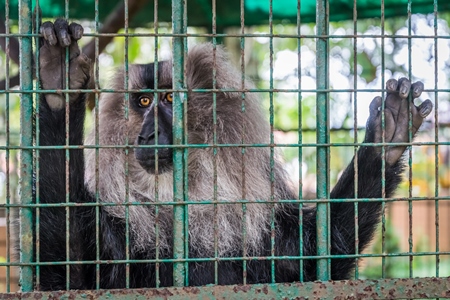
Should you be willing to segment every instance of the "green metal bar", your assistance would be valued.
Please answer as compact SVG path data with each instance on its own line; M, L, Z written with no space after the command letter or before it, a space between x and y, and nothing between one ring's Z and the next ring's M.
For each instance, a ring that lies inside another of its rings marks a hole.
M174 202L178 204L174 206L173 212L174 216L173 235L173 255L174 259L182 259L186 257L184 246L187 238L185 234L185 207L183 202L184 196L183 148L178 148L175 146L183 144L183 114L183 104L185 97L185 93L178 90L184 89L184 37L182 36L186 31L184 20L184 0L174 0L172 3L172 29L174 34L182 34L177 37L173 37L173 95L173 144L175 147L173 150L173 160L174 164L173 177ZM186 269L183 262L175 262L173 265L174 276L173 281L173 286L184 286L186 283Z
M381 197L379 198L360 198L356 199L352 198L348 199L300 199L302 200L286 199L273 200L261 199L250 200L244 199L237 199L232 202L228 201L216 201L213 199L202 199L189 201L185 201L184 205L208 205L219 204L232 205L236 203L240 204L257 203L265 203L263 204L272 203L294 203L303 204L326 203L341 203L345 202L349 203L360 202L378 202L382 201L389 202L406 202L410 200L414 202L420 201L437 200L450 201L450 196L433 197L427 196L425 197L399 198L392 198L386 199ZM0 208L12 208L23 207L27 208L44 207L96 207L117 206L115 203L95 203L91 202L89 203L71 203L33 204L0 204ZM148 206L152 205L157 206L170 206L177 205L177 202L160 202L156 203L152 202L130 202L124 205L133 206ZM446 252L440 252L444 254Z
M222 148L238 147L245 148L256 148L273 146L274 147L310 147L315 148L319 146L325 147L326 146L331 146L331 143L312 143L294 144L296 143L289 144L276 143L272 144L219 144L215 147ZM79 146L73 145L68 146L11 146L7 148L10 150L49 149L94 149L98 146L92 145ZM191 144L187 145L179 145L175 146L171 145L152 145L138 146L142 148L160 148L164 147L169 148L211 148L212 144ZM332 146L335 147L372 146L378 147L381 146L389 146L390 143L333 143ZM450 142L419 142L414 144L414 146L434 146L439 145L446 146L450 145ZM122 149L127 148L132 149L138 147L133 145L123 146L125 145L102 145L99 149ZM400 142L395 145L402 146L410 146L413 144L409 142L401 143ZM0 150L6 150L6 146L0 146Z
M270 200L273 201L275 192L274 186L275 182L274 170L275 162L275 149L273 145L275 144L274 135L274 91L274 82L273 78L274 64L273 29L273 0L269 0L269 33L270 37L269 42L269 53L270 75L270 79L269 86L270 90L269 95L269 109L270 139ZM271 236L270 240L271 256L275 257L276 252L275 251L275 209L274 205L271 205L271 213L270 222ZM271 260L271 282L275 283L276 280L275 275L276 275L275 268L275 260Z
M95 151L95 203L100 203L100 189L99 185L100 179L99 165L100 153L100 148L96 146ZM96 260L100 260L100 207L97 206L95 209L95 230L96 252ZM99 38L94 38L95 56L94 85L96 89L100 88L99 75ZM100 145L99 120L99 110L95 108L94 113L95 146ZM95 33L99 33L99 0L95 0L95 8L94 23ZM100 289L100 264L95 264L96 290ZM99 107L99 92L94 94L95 107Z
M407 13L408 17L407 21L408 35L409 35L408 40L408 78L412 79L412 42L411 38L412 30L412 10L411 12L412 1L408 0ZM408 202L409 228L409 232L408 243L410 252L412 252L414 247L413 234L413 204L410 199ZM408 158L408 177L409 181L408 190L408 197L411 198L412 196L412 180L413 176L412 161L412 146L407 148ZM411 107L412 101L412 97L411 92L408 98L409 109L408 111L409 117L409 141L412 141L412 112ZM413 265L414 255L409 256L409 276L413 278Z
M328 100L329 94L326 92L317 92L316 108L317 144L317 198L322 199L327 199L329 195L329 147L321 144L329 144L329 135ZM317 78L317 90L328 89L329 84L328 71L328 62L329 44L328 37L318 37L316 43L316 56L317 64L316 68ZM329 231L328 220L328 203L317 203L317 254L320 256L329 254L329 242L328 235ZM320 0L316 2L316 18L317 36L328 35L328 0ZM327 259L319 259L317 263L317 278L320 280L330 280L330 274Z
M439 236L440 238L440 229L439 224L440 224L439 201L439 190L440 192L439 183L439 168L440 164L439 157L439 138L439 101L435 101L434 115L435 123L434 140L437 144L434 148L434 154L435 167L434 178L435 182L434 187L434 196L438 199L435 202L435 222L436 226L435 239L436 239L435 246L435 250L438 254L440 250ZM438 86L438 76L439 72L438 65L438 41L437 37L438 33L438 7L437 0L434 0L434 37L435 35L434 44L434 90L434 99L439 99L437 90ZM440 271L440 256L436 254L436 260L435 265L436 271L435 276L439 277Z
M217 33L215 36L211 33L189 33L189 38L207 38L212 39L213 35L217 38L223 38L234 37L239 38L244 37L253 38L260 37L271 38L270 34L266 33L247 33L243 34L239 33ZM379 38L383 37L396 38L408 38L408 34L391 34L383 36L380 34L359 34L355 37L364 38ZM125 37L126 34L122 33L87 33L82 35L85 37ZM155 37L156 33L146 33L136 32L127 34L128 37ZM183 37L186 35L184 34L164 33L162 32L158 34L158 38L165 37ZM297 34L282 34L276 33L271 37L278 38L298 38ZM331 36L334 38L354 38L356 35L342 34L336 34ZM434 39L434 36L417 34L419 35L414 35L414 39ZM306 34L301 37L305 39L324 37L322 35L312 34ZM36 34L18 34L13 34L16 37L40 36ZM442 35L437 35L438 38L446 40L450 39L449 35L440 34ZM1 32L0 37L4 37L7 35Z
M188 167L188 154L189 144L188 147L182 148L183 174L184 178L183 183L184 192L183 195L183 201L185 202L189 201L188 196ZM183 232L185 257L188 257L189 249L189 223L188 206L183 203L184 215L184 230ZM184 145L188 140L187 122L188 120L187 114L188 110L187 105L187 101L184 101L183 106L183 125L181 129L183 136ZM186 34L187 32L188 17L187 12L187 1L183 1L183 33ZM184 285L189 286L189 279L188 275L189 271L189 265L187 261L184 263L185 279ZM188 56L188 47L187 36L183 36L183 58ZM186 78L186 71L183 67L182 77L184 80L183 87L187 87ZM187 95L188 94L184 93L184 99L187 99ZM184 62L183 66L186 64Z
M71 246L70 240L71 212L69 206L65 206L65 233L66 231L65 240L66 244L65 248L66 256L66 262L71 262L70 252ZM70 193L71 189L70 182L70 162L71 158L69 149L65 149L65 203L70 203ZM65 102L65 145L70 145L70 102L69 98L70 94L66 93L64 94ZM70 58L69 48L65 48L65 55L64 59L65 63L64 72L64 86L68 89L70 89L70 74L69 69L70 63L69 56ZM71 265L66 264L66 289L69 290L70 289L71 275ZM64 4L65 13L64 18L67 19L69 18L69 0L65 0L65 6Z
M46 266L69 265L75 266L92 264L109 265L118 265L127 263L134 264L153 264L157 262L162 263L173 263L177 262L190 263L195 263L212 262L216 261L221 262L226 262L245 261L249 262L254 261L267 261L269 262L273 260L277 261L298 260L316 260L321 258L334 259L378 258L382 257L391 258L406 258L412 255L419 257L430 257L438 255L446 256L450 255L450 251L443 251L437 252L432 251L428 252L405 252L397 253L375 254L352 254L330 255L324 257L315 255L316 256L290 256L287 258L283 256L258 256L246 257L238 256L213 258L215 257L195 258L187 258L183 260L165 259L131 259L101 260L97 261L93 260L85 261L73 261L68 262L64 261L44 262L22 263L11 262L9 263L0 263L0 267L8 266L12 267L28 265L34 266Z
M298 157L299 165L302 166L303 156L303 147L301 146L303 142L302 109L302 84L301 80L302 72L302 63L301 48L302 44L301 35L301 2L302 1L298 0L297 5L297 32L298 36L297 43L298 65L297 67L298 87L297 99L298 103L298 144L300 145L298 148ZM304 248L303 239L303 205L301 202L299 205L299 251L298 255L303 257L303 246ZM303 199L303 180L302 175L303 167L299 167L299 182L298 199ZM304 281L304 261L299 259L299 264L300 272L299 281L302 282Z
M159 40L158 31L159 33L158 10L158 0L154 1L154 29L155 33L154 42L154 87L158 87L159 57L158 59ZM155 287L158 288L160 287L160 265L159 261L160 257L160 234L159 213L160 206L155 206L155 219L157 220L155 226L155 233L156 237L155 239L156 247L155 260L156 258L155 269ZM155 154L155 188L154 192L155 198L155 202L159 202L159 162L158 149L156 149ZM155 123L155 140L157 145L158 137L158 109L159 105L158 98L158 93L154 92L155 109L154 113Z
M243 202L242 207L243 216L242 223L243 257L247 257L247 243L248 239L246 222L247 218L247 205ZM240 47L241 65L240 67L241 71L241 89L245 89L245 72L246 74L245 65L245 38L241 37L239 40ZM246 160L246 147L241 148L242 162L241 176L242 184L242 189L241 193L242 199L247 199L246 182L246 166L245 168ZM246 95L243 91L241 94L241 121L243 125L241 133L241 143L244 144L245 142L244 138L245 134L246 105L245 102ZM245 5L244 0L240 0L240 32L243 36L245 33ZM247 261L243 259L242 264L243 284L247 284Z
M5 131L6 136L5 141L6 149L5 153L6 173L7 174L5 182L5 204L8 205L12 202L11 193L10 165L11 155L9 147L11 143L10 116L10 96L8 92L5 95ZM11 261L11 239L9 238L11 235L11 212L8 206L5 210L6 226L6 265L6 292L11 292L11 269L10 265ZM9 43L10 43L8 35L10 34L9 10L9 0L5 0L5 35L6 33L5 42L5 76L6 80L5 85L5 89L9 89L10 68L9 51Z
M25 264L21 267L20 280L22 292L33 291L33 270L32 266L26 264L33 261L33 209L26 206L20 209L20 262ZM32 198L33 170L33 151L30 149L22 149L20 159L20 200L22 205L31 204L33 200ZM32 37L30 36L19 38L20 46L20 90L33 90L32 46ZM31 121L33 117L33 94L22 94L21 99L20 130L21 128L21 146L32 146L33 140L33 124ZM31 0L21 0L19 3L19 32L22 34L32 34L32 7Z
M159 92L171 92L175 90L171 89L131 89L127 90L123 89L70 89L72 90L64 89L58 89L46 90L42 89L40 90L25 90L21 91L17 90L0 90L0 93L21 94L37 94L60 93L127 93L136 93ZM244 89L224 88L222 89L194 89L188 91L196 93L240 92L251 93L264 93L275 92L267 88L252 89L248 88ZM356 92L351 88L349 89L302 89L302 93L317 93L315 92L326 93L333 92L335 93ZM298 89L287 89L277 88L276 93L298 93ZM382 89L365 88L357 89L357 92L383 92ZM448 93L450 93L450 89L424 90L426 91ZM176 92L188 92L187 89L180 89ZM313 128L305 129L303 130L314 130ZM443 127L443 124L438 125Z
M353 86L354 90L353 97L353 105L354 113L353 120L354 138L354 142L357 143L358 141L358 126L357 121L358 117L357 113L358 95L357 91L358 85L357 74L355 71L353 74ZM357 39L356 35L358 31L357 16L358 16L357 5L357 0L353 0L353 31L355 35L353 42L353 70L357 70L358 66L357 58L358 50L357 43ZM359 225L358 202L354 202L354 211L355 215L354 219L355 229L354 227L355 237L354 241L355 249L355 253L358 254L359 252ZM358 159L354 159L354 192L355 198L358 198ZM355 278L358 279L359 277L359 271L358 258L356 258L355 263ZM357 157L358 146L354 146L354 157Z
M35 237L35 261L39 264L40 258L40 213L40 208L36 208L35 213L34 227ZM35 198L36 196L35 203L40 203L40 165L39 160L40 154L40 150L36 148L35 155ZM35 121L35 144L40 146L40 121L39 123L40 106L36 105L34 121ZM40 50L38 46L34 54L35 64L35 87L38 91L40 81L39 66L40 68L39 60ZM39 0L36 0L35 8L34 13L34 25L37 32L40 28L41 20L40 12L41 12ZM35 285L38 286L40 285L40 265L38 264L35 269ZM34 40L35 45L39 45L39 37L35 37Z
M212 30L213 36L212 40L213 46L213 72L212 76L213 82L213 89L217 89L216 65L217 39L214 35L217 33L216 20L216 1L212 0ZM217 204L214 204L214 258L219 258L219 227L218 220L219 208ZM217 162L217 157L218 151L217 147L213 147L213 201L218 202L218 192L217 185L218 187ZM213 137L213 144L216 145L217 143L217 94L213 93ZM219 264L218 260L214 260L214 284L219 284ZM244 284L246 279L244 278ZM245 216L243 219L245 220ZM245 265L244 268L245 271Z
M445 278L425 278L403 279L361 280L353 280L322 282L266 284L220 286L215 285L199 287L173 287L161 289L142 289L83 291L79 290L50 292L18 293L0 294L0 299L29 299L33 298L46 299L78 299L83 300L87 298L104 299L151 299L155 300L162 299L225 299L229 300L236 299L291 299L295 298L302 299L346 299L352 296L357 299L389 299L412 298L428 299L442 297L450 297L450 277Z
M385 5L384 0L381 0L381 58L381 76L382 88L383 88L386 81L385 76L385 37L384 39L385 31ZM382 221L381 229L382 239L381 243L382 253L385 253L386 249L386 202L382 201L382 212L381 223ZM382 147L381 155L382 159L382 175L381 179L382 191L382 197L386 196L385 195L385 154L386 148ZM382 257L382 268L381 272L382 278L386 278L386 261L385 257ZM385 142L385 115L386 114L382 113L382 142ZM385 91L381 90L381 95L382 99L385 99ZM382 105L382 111L384 112L385 107L385 103L383 100Z
M128 17L128 1L124 0L124 29L125 33L124 42L124 88L127 89L129 88L129 40L128 32L129 34ZM130 239L129 210L129 206L125 206L125 242L126 260L129 261L130 259ZM129 166L130 152L128 148L125 148L125 183L125 203L129 202L130 189ZM124 117L126 121L127 127L129 126L130 102L130 95L128 91L124 95ZM126 281L125 282L125 287L128 288L130 287L130 264L127 262L125 266L126 271L125 272ZM127 147L130 143L128 135L125 139L125 144ZM128 131L128 127L126 130ZM131 144L133 144L132 140Z

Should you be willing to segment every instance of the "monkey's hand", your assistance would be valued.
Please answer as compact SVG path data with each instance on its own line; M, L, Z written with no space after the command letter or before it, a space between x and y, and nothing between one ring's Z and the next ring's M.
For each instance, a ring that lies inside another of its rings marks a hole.
M419 81L412 84L407 78L402 78L398 80L391 79L386 82L387 95L384 108L385 124L384 130L386 143L401 143L410 142L410 136L414 137L422 123L425 117L427 117L433 108L433 104L430 100L426 100L418 106L414 105L414 99L420 96L424 88L423 83ZM370 104L370 116L367 123L367 128L365 142L373 142L378 143L382 142L382 97L375 97ZM388 165L394 165L401 157L407 146L392 146L386 147L386 161ZM376 148L377 154L381 154L381 146ZM412 119L411 134L410 132L410 116ZM411 95L412 102L409 100Z
M40 80L42 89L57 90L66 88L66 49L68 49L69 55L68 60L69 64L68 73L68 81L70 89L79 89L88 88L91 76L91 62L89 58L80 51L77 42L83 35L83 27L76 23L68 24L66 20L62 19L57 19L54 23L50 22L46 22L41 25L40 31L42 35L39 57L40 66L39 67ZM60 92L45 94L45 99L52 110L57 110L62 109L65 105L65 95ZM76 92L70 92L69 97L71 103L80 98L80 93Z

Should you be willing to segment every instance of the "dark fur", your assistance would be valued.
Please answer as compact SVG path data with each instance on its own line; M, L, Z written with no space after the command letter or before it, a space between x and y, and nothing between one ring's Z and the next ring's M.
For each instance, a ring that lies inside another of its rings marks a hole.
M102 207L87 207L70 207L70 237L65 233L67 208L40 208L39 248L39 262L66 261L95 261L98 250L100 260L112 262L100 264L100 288L122 288L126 286L126 263L114 263L114 260L126 260L125 227L124 221ZM303 253L305 257L316 255L316 207L306 206L301 213L298 204L278 204L275 213L275 256L300 256L300 235L302 235ZM40 150L39 203L64 203L66 191L65 176L66 154L64 150ZM331 254L355 254L354 202L330 203ZM381 158L378 148L362 146L356 156L358 164L358 198L382 198L382 185ZM246 274L246 283L289 282L300 280L300 260L280 259L275 261L275 279L272 278L270 260L248 260ZM51 109L43 95L40 100L40 145L65 145L65 109ZM70 150L70 203L96 203L95 196L85 185L84 155L82 150ZM381 203L376 201L358 203L359 253L364 249L372 238L381 215ZM96 265L93 263L70 265L70 289L96 289ZM83 145L83 129L85 110L85 94L70 103L70 145ZM53 290L66 289L66 265L51 266L40 266L39 290ZM130 265L130 287L152 287L156 286L155 263L135 263ZM243 284L243 261L219 261L218 274L218 284ZM189 285L202 285L214 283L214 262L209 262L189 263ZM354 198L354 161L352 160L329 196L334 199L345 198ZM193 86L197 88L210 88L211 79L202 78L195 80L196 76L205 77L212 73L212 62L205 57L206 62L188 62L188 82L209 82L206 86ZM401 180L403 165L399 159L393 165L386 164L385 179L385 197L391 197ZM189 130L197 134L189 138L199 143L203 141L201 134L211 135L210 120L201 119L191 105ZM356 262L353 258L331 259L331 279L345 279L350 277ZM289 186L280 164L276 162L274 172L277 179L274 188L278 199L297 199ZM159 263L160 286L172 286L172 265L168 263ZM308 281L316 280L316 260L305 258L303 262L303 280ZM262 257L271 255L271 243L270 230L265 230L262 249L251 251L246 256L256 255ZM220 126L234 126L231 106L223 105L225 112L221 111L220 97L218 111L222 122ZM156 254L154 248L130 252L130 260L154 259ZM153 65L141 66L145 72L141 74L147 83L143 88L153 88ZM365 142L375 142L374 122L369 120ZM222 136L219 143L239 143L241 136L239 131L236 137ZM202 250L190 244L189 257L203 257ZM253 116L250 122L259 123L259 107L253 113L251 104L247 116ZM270 169L267 164L265 171L258 171L258 175L270 179ZM159 258L172 258L171 249L160 254ZM99 242L96 244L96 216L99 220ZM299 215L303 217L303 233L299 233ZM70 241L70 257L66 257L66 239ZM242 250L237 249L233 256L239 257L243 255ZM204 94L202 100L210 101L211 94ZM206 105L200 98L195 98L199 105ZM219 82L218 87L227 87L227 83ZM115 129L103 127L100 132ZM123 112L119 110L118 117L123 118ZM130 233L130 246L134 243ZM86 78L83 89L89 82ZM218 66L222 59L220 52Z

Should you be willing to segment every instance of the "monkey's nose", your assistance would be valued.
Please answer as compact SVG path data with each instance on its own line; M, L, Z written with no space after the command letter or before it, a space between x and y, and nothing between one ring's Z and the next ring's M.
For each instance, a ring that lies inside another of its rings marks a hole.
M138 135L137 140L137 144L142 145L146 145L148 144L155 139L155 132L153 131L152 133L143 135L141 134Z

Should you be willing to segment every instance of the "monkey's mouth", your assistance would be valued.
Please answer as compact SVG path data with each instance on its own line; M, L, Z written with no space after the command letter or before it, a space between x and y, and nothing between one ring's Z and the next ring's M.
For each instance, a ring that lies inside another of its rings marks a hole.
M172 149L168 148L158 149L158 154L154 148L135 148L134 152L136 160L138 161L142 168L144 168L148 173L155 174L157 169L159 175L169 170L172 165L173 161Z

